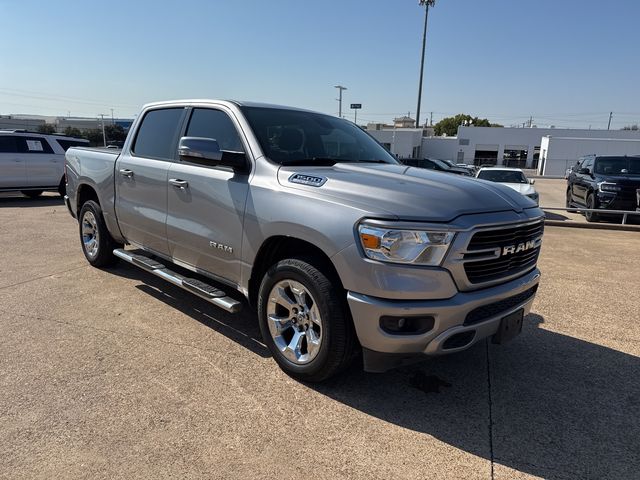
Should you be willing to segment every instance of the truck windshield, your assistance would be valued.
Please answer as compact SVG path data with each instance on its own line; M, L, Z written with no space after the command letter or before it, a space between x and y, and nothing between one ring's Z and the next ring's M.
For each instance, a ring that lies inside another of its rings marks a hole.
M527 179L522 172L509 170L499 170L482 170L478 173L477 178L501 183L528 183Z
M594 171L598 174L607 175L640 175L640 157L599 157L601 158L596 158Z
M365 162L398 164L394 157L370 136L354 124L345 120L327 115L295 110L246 106L241 108L256 136L264 153L270 160L283 165L303 164L308 165L332 165L339 162Z

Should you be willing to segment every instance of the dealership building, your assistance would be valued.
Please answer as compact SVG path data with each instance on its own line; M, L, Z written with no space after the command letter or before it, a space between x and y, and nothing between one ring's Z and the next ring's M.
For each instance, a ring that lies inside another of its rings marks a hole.
M424 136L422 129L406 128L387 128L367 131L398 158L433 158L475 165L500 165L521 168L538 169L544 137L562 137L566 146L567 139L575 139L576 144L579 139L582 145L588 145L596 149L592 153L600 153L595 146L598 142L585 143L584 139L615 140L640 140L640 132L636 130L604 130L582 129L487 127L459 126L456 137L444 137ZM631 147L631 153L639 141L629 144L613 142L627 153ZM550 168L554 153L547 149L546 156L547 162L546 167ZM575 158L564 158L561 163L575 163ZM560 171L559 161L552 169ZM616 152L616 147L607 147L608 151ZM571 151L571 148L564 147L564 151ZM545 172L548 176L553 173ZM635 153L640 154L640 149Z

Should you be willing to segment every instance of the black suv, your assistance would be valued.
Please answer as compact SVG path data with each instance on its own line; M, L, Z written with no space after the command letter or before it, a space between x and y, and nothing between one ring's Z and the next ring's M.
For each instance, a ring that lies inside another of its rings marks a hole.
M567 181L566 203L567 208L576 207L584 207L590 209L623 210L635 211L639 208L640 182L640 156L605 156L589 155L580 159L578 168L573 170L569 175ZM586 220L590 222L598 221L604 214L585 212Z

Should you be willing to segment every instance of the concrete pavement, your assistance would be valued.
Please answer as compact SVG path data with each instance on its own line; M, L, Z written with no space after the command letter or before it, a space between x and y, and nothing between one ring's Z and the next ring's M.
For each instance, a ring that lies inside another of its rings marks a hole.
M298 478L305 475L317 478L635 478L640 468L640 385L640 306L636 296L640 281L640 262L638 233L547 228L540 262L544 280L523 334L505 346L482 344L462 354L444 357L382 375L364 374L357 366L330 383L318 386L296 383L279 370L261 341L253 313L248 308L236 317L126 264L105 271L89 268L80 250L77 227L58 198L48 195L38 200L0 197L0 478Z

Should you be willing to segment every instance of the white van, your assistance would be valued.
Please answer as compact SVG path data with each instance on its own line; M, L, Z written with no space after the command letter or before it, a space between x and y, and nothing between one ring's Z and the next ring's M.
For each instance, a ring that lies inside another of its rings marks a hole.
M62 197L65 193L64 168L64 156L67 149L72 146L89 146L88 140L58 135L52 135L20 130L0 130L0 191L20 191L28 197L37 197L44 191L58 191Z

